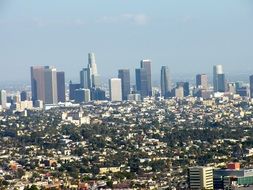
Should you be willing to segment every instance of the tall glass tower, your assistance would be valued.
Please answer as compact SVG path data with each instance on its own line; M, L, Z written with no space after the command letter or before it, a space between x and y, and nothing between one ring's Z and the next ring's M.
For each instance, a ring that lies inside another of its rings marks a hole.
M151 60L141 60L141 65L140 65L142 69L145 69L146 73L147 82L147 86L148 96L152 96L152 87L151 72Z
M122 90L122 98L123 100L127 100L127 98L130 93L130 73L129 69L120 69L118 72L118 78L122 79L121 80L122 86L121 84Z
M160 82L161 88L161 97L162 95L165 99L166 98L170 97L171 93L171 88L172 90L171 83L170 72L168 67L166 66L162 66L161 69L161 78Z
M147 73L145 69L143 68L139 68L141 69L137 69L135 70L136 78L136 89L139 94L140 92L141 97L143 98L149 95L148 86Z
M223 69L222 65L215 65L213 68L213 82L214 92L225 92L226 90L225 74L223 73Z

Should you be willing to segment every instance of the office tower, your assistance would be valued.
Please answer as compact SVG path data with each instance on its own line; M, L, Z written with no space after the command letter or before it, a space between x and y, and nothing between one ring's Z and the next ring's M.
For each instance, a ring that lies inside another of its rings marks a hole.
M152 96L152 84L151 80L152 82L151 77L151 61L149 60L141 60L141 68L146 70L147 80L147 84L148 96Z
M46 104L56 104L58 103L57 90L57 79L56 68L47 66L35 66L31 67L31 77L32 95L32 99L34 103L37 100L41 100Z
M214 92L225 92L226 90L226 86L225 73L224 75L222 65L215 65L213 68L213 82Z
M113 101L122 101L122 94L121 79L117 78L111 78L113 79L109 79L109 84L110 100Z
M191 190L195 190L206 189L211 190L214 188L213 185L213 168L209 167L192 167L188 169L188 180L189 186Z
M91 99L94 100L106 100L105 91L99 88L95 88L97 89L91 89Z
M45 82L44 67L42 66L32 66L31 69L31 85L32 97L32 101L35 102L36 100L40 100L44 102L45 102Z
M177 82L177 88L182 87L183 89L183 96L185 97L190 95L190 91L189 82Z
M0 90L0 107L1 105L2 109L6 109L7 107L7 94L5 90Z
M45 66L47 67L44 68L45 76L45 100L45 104L56 104L58 103L57 86L57 73L56 68L52 67Z
M85 68L81 70L80 73L80 84L81 88L88 89L91 87L90 80L88 80L89 74L89 69L87 68Z
M63 72L57 72L57 90L58 102L64 102L66 101L65 82L65 73Z
M100 85L100 76L97 71L97 67L95 59L95 54L93 53L89 53L88 56L88 66L87 70L88 78L88 84L91 86L88 88L98 88Z
M194 90L194 96L201 97L205 99L211 98L210 97L212 93L212 92L213 91L209 90L208 85L208 76L205 74L199 74L197 75L196 76L196 88Z
M250 97L253 98L253 75L251 75L250 78Z
M21 100L22 101L28 100L28 96L26 91L22 91L20 94Z
M226 83L225 74L219 74L217 75L218 81L218 86L217 89L218 87L218 92L226 92Z
M76 89L74 93L75 99L74 97L75 101L75 102L79 103L88 102L90 101L90 90L88 89Z
M200 89L208 89L208 78L206 74L199 74L197 75L196 76L196 87Z
M136 69L135 71L136 77L136 89L137 91L141 96L143 98L147 96L148 96L149 93L148 88L147 77L147 73L145 69L141 68L140 69Z
M74 100L75 98L75 90L80 89L81 88L79 83L72 83L72 81L70 81L69 86L69 100Z
M161 77L160 81L161 89L161 96L164 96L162 97L167 98L171 96L171 89L172 89L171 85L171 81L170 74L169 70L167 66L162 66L161 71Z
M120 78L122 83L122 100L127 100L128 95L130 94L130 71L127 69L120 69L118 72L118 78Z
M97 67L95 59L95 54L93 53L89 53L88 56L88 68L91 68L91 74L93 75L99 73L97 71Z

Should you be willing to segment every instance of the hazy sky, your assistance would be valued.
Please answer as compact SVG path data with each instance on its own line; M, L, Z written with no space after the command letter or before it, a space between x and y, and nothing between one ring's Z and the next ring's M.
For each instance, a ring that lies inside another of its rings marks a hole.
M118 68L130 68L133 76L135 68L139 67L140 59L152 59L153 74L158 77L161 65L168 65L172 73L211 73L213 64L222 64L226 73L253 73L253 1L248 0L140 0L17 0L0 0L0 81L19 80L30 80L29 70L31 65L53 65L59 70L65 71L67 78L78 79L80 69L87 66L87 52L96 52L98 71L104 77L117 76Z

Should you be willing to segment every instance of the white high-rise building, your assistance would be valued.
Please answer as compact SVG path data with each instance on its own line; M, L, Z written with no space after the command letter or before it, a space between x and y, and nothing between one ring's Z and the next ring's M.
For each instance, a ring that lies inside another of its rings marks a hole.
M199 190L206 189L210 190L214 189L213 180L213 168L211 167L192 167L188 169L188 176L189 186L191 190Z
M89 88L96 88L100 86L100 75L98 74L97 67L95 59L95 54L93 53L89 53L88 56L88 69L87 67L88 80Z
M113 79L109 79L109 84L110 100L113 101L122 101L122 94L121 79L119 78L111 78Z
M56 68L52 67L45 67L44 71L45 77L45 104L56 104L58 103L57 86L57 73Z
M7 94L5 90L0 90L0 107L1 105L2 109L6 109L7 107Z
M94 75L98 74L97 69L96 61L95 60L95 54L93 53L89 53L88 56L88 68L91 68L91 74Z

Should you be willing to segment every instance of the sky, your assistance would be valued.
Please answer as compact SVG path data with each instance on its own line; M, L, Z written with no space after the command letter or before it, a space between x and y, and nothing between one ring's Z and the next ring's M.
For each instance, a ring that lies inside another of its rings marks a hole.
M161 66L166 65L171 69L172 77L188 75L194 76L199 73L212 73L212 65L222 64L225 72L231 75L240 74L253 74L253 1L249 0L190 0L67 0L0 0L0 82L11 81L30 81L30 65L49 65L54 66L60 71L65 71L67 79L78 79L79 71L87 65L87 53L95 52L98 71L102 77L117 77L117 69L131 68L131 74L134 78L134 69L140 67L140 59L151 59L153 78L158 80Z

